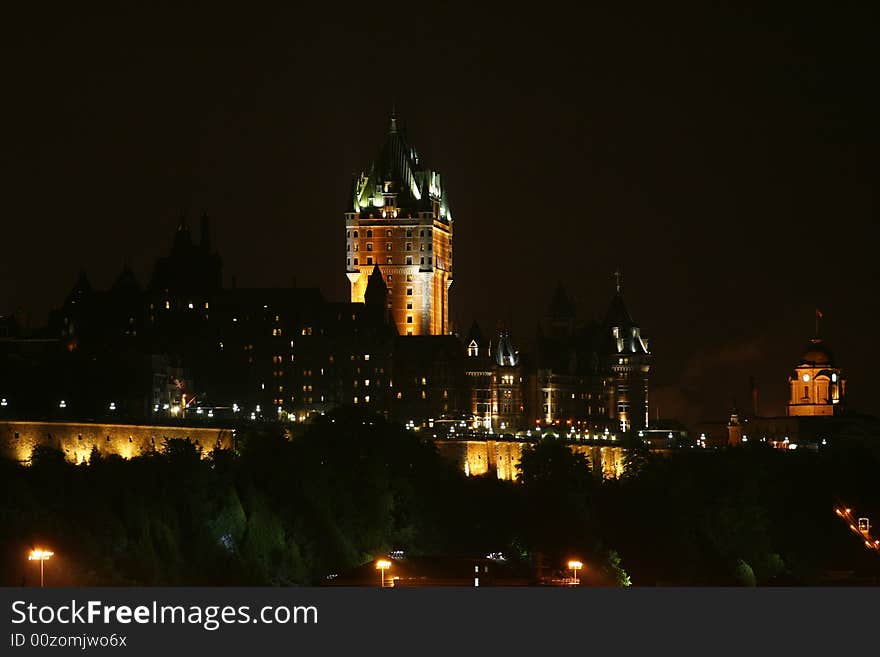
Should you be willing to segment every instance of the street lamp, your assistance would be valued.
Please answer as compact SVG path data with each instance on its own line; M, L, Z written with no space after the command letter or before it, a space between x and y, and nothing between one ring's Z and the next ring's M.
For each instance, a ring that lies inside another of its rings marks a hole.
M572 578L572 585L579 585L579 580L577 574L578 571L583 568L583 562L576 560L570 560L567 565L570 570L572 570L573 577Z
M376 567L380 572L380 586L384 588L385 586L384 581L385 571L389 569L392 565L390 561L386 559L381 559L376 562Z
M44 562L53 556L54 553L50 551L39 549L34 549L29 553L28 558L29 561L34 561L36 560L40 562L40 586L44 587Z

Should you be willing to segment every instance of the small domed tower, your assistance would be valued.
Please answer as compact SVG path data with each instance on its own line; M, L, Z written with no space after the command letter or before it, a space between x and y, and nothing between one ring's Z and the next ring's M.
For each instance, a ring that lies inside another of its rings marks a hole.
M799 360L793 375L789 376L790 397L787 409L789 416L831 416L839 413L842 408L846 391L846 381L840 369L836 367L833 353L819 336L819 320L822 314L817 311L816 334L810 341Z

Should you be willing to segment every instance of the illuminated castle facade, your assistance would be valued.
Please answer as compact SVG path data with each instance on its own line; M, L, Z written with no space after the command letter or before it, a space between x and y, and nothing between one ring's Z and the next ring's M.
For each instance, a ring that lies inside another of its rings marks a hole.
M444 182L439 173L423 166L418 153L408 144L395 116L391 117L388 133L378 155L369 168L360 173L353 182L350 210L345 215L345 271L351 285L351 303L363 303L369 277L377 264L388 290L387 304L393 322L400 336L444 335L449 333L448 291L453 279L452 260L453 223Z

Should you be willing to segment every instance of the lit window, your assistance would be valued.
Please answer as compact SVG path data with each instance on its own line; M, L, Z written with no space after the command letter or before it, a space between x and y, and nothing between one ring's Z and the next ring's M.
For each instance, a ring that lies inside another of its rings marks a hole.
M367 243L367 250L368 252L372 252L373 250L373 243Z
M388 229L387 231L386 229L386 236L388 237L392 237L392 230Z
M387 251L391 251L392 249L392 244L393 243L390 242L386 243L386 249Z

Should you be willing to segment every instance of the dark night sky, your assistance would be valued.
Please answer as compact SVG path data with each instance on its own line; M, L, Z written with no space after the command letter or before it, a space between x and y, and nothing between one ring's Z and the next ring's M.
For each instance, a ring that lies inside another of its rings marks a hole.
M880 403L871 369L876 356L878 307L877 132L875 17L842 4L738 7L644 8L628 3L616 11L539 4L458 10L441 3L362 3L359 10L244 9L221 14L213 4L96 14L7 16L2 48L4 136L2 154L3 257L0 261L0 313L24 306L35 326L65 297L82 265L96 286L108 286L126 259L145 283L155 258L167 250L180 212L210 211L227 281L235 274L240 286L318 285L332 299L346 298L342 232L352 173L368 164L383 139L392 99L424 161L447 176L456 224L452 317L466 328L474 316L490 329L499 318L510 322L521 343L530 336L559 279L570 289L582 317L602 317L613 293L613 270L622 268L627 302L655 351L654 397L663 416L722 419L734 396L746 406L750 373L758 377L764 413L782 413L788 371L812 332L814 307L825 311L825 333L849 377L852 407L878 414Z

